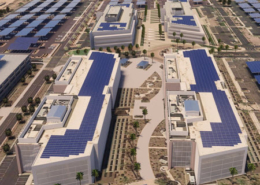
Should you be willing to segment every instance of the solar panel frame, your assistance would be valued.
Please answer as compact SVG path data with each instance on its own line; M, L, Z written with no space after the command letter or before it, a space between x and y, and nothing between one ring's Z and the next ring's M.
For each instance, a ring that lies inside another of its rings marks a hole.
M25 28L23 29L16 34L15 36L26 36L35 28Z
M34 37L37 37L40 36L38 37L45 36L54 28L43 28L35 34Z
M259 3L257 0L247 0L248 3L252 4Z
M256 75L254 76L258 84L260 85L260 75Z
M236 3L244 3L246 1L244 0L235 0Z

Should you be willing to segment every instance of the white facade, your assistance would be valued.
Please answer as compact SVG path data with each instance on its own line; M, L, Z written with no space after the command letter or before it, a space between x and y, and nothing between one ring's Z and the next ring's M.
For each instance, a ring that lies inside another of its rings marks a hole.
M93 178L91 175L92 170L95 169L101 170L102 163L109 129L112 116L112 109L114 105L121 74L119 58L117 54L108 54L113 56L114 61L114 65L112 69L110 78L108 85L104 86L103 94L104 98L92 140L87 142L84 152L77 155L69 155L68 157L60 156L51 156L48 158L41 157L46 149L49 140L51 136L56 135L64 136L67 130L76 130L80 128L86 111L91 100L90 96L77 95L80 91L84 83L85 85L85 80L90 71L93 64L101 61L90 60L92 53L99 55L98 53L107 54L103 52L96 52L92 51L86 56L77 56L82 58L80 64L76 65L77 70L73 73L72 78L65 89L62 94L54 94L50 96L46 96L41 103L33 116L28 122L25 128L19 137L17 146L18 160L18 167L20 172L32 172L34 183L38 185L46 185L58 183L65 185L74 185L79 184L75 178L77 172L84 172L84 177L81 183L84 185L93 183ZM52 105L59 100L60 104L66 100L66 97L69 101L64 118L60 123L47 122L45 122L39 131L31 137L32 128L34 124L37 124L39 120L37 118L44 120L43 115L47 116L47 113L42 111L50 104ZM65 70L60 71L62 75L74 60L69 59L65 66Z
M93 48L97 49L101 47L103 48L108 47L112 47L116 46L118 47L123 46L121 45L127 46L130 44L134 45L135 41L135 37L137 22L138 22L137 15L137 10L134 10L133 4L129 2L129 6L113 5L108 5L104 11L102 17L101 15L92 31L90 33L91 48ZM108 29L107 29L101 26L104 24L110 24ZM125 26L120 28L119 24L125 24ZM113 27L118 27L118 29L113 29Z
M161 10L161 21L164 25L165 32L167 32L168 37L172 39L176 39L178 38L184 40L186 40L186 42L190 42L203 43L202 38L205 35L202 27L197 16L192 10L190 6L189 1L185 2L173 2L169 0L169 1L165 2L164 6ZM194 20L196 25L189 25L186 21L183 25L182 23L177 23L171 22L175 20L172 16L193 16L193 20ZM174 31L176 34L175 38L173 35ZM180 36L181 32L183 35L182 39Z
M206 55L210 57L220 80L214 81L217 90L224 92L233 111L239 127L242 133L237 133L241 141L231 146L227 145L225 146L216 144L209 147L205 147L202 140L201 131L212 131L211 123L222 124L221 116L212 92L199 92L191 91L191 86L196 84L195 76L190 58L184 56L183 51L179 51L179 53L165 54L165 74L164 79L166 84L180 83L180 90L176 91L166 91L166 98L165 102L167 106L166 109L168 117L166 120L166 124L168 124L169 140L173 143L182 142L186 141L190 152L187 154L187 158L183 162L185 168L189 167L195 172L196 182L197 185L207 183L232 176L230 174L229 168L234 167L238 170L238 175L244 174L248 147L247 142L247 135L241 120L237 112L229 92L225 87L221 85L225 81L221 74L213 57L209 55L205 48ZM169 168L182 164L175 161L181 157L178 152L183 152L182 149L170 144L169 147ZM196 114L186 114L187 112L183 104L184 100L194 100L198 101L199 109L199 113L197 108L191 107L190 110L196 110ZM173 122L185 122L187 125L180 125L181 128L176 127L172 128ZM189 141L194 141L195 145L190 145ZM226 129L234 129L227 126Z

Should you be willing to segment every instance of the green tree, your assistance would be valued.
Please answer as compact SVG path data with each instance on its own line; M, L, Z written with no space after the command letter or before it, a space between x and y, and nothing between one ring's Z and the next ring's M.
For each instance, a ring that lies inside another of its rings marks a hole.
M32 70L30 69L28 69L27 73L29 76L32 75Z
M35 108L32 104L29 108L29 110L32 114L35 110Z
M180 40L178 39L176 39L177 47L177 51L178 49L178 44Z
M221 51L221 48L219 47L217 49L218 51L218 55Z
M153 54L153 52L151 53L152 63L153 63L154 52Z
M79 54L80 52L79 48L78 50L77 48L76 53Z
M182 40L183 45L183 49L186 42L186 40Z
M25 112L23 113L27 112L27 105L26 107L25 105L21 107L22 112Z
M146 116L148 113L148 111L145 107L142 111L142 113L144 117L145 123L146 121Z
M159 2L158 4L157 2L158 15L159 19L161 17L160 8Z
M107 52L111 52L111 51L110 47L108 47L106 48Z
M123 177L120 181L124 184L129 184L131 182L131 178L130 180L127 176L123 176Z
M103 48L101 47L99 47L99 51L103 51Z
M144 57L145 60L145 56L147 52L148 51L144 49L143 51Z
M136 55L136 51L132 50L132 51L131 53L134 58Z
M220 45L221 50L223 50L224 49L224 45Z
M25 77L23 77L19 80L23 83L25 83Z
M114 51L118 50L117 49L117 46L114 46Z
M162 26L163 25L159 24L159 33L161 39L162 31Z
M37 68L36 64L33 63L32 65L32 69L35 70L36 70L36 66Z
M93 169L92 171L92 175L95 179L95 183L96 181L96 180L99 176L99 171L97 169Z
M226 3L226 0L223 0L222 3L224 7Z
M222 40L220 39L218 39L218 43L221 44Z
M253 173L256 169L256 167L253 163L249 163L247 166L248 168L248 172L250 172L250 179Z
M22 119L22 115L18 113L17 115L16 113L16 117L17 121L21 121Z
M5 130L5 133L6 137L10 137L12 134L12 130L9 128Z
M182 40L183 34L184 33L180 33L181 40Z
M138 172L141 168L141 167L140 163L135 162L134 165L134 170Z
M127 59L129 56L129 52L126 51L124 54Z
M52 75L53 80L54 80L58 77L57 76L54 72Z
M10 9L7 5L6 10L6 12L10 12Z
M140 127L140 126L138 121L134 121L133 124L133 126L136 132L136 136L138 133L137 129Z
M124 44L123 46L122 44L121 49L124 50L125 48Z
M176 32L173 32L173 36L175 40Z
M138 51L139 48L139 44L136 44L135 46Z
M133 47L133 45L131 44L128 45L128 50L131 51Z
M7 153L11 150L10 149L9 143L8 145L7 143L3 145L2 148L5 153Z
M194 47L196 43L193 41L192 44L194 50Z
M9 100L6 96L5 99L4 97L2 101L5 105L6 104L10 101Z
M133 145L133 141L136 139L136 135L133 133L131 134L130 135L131 144Z
M82 182L84 173L82 172L77 172L76 175L76 181L77 179L80 183L80 185L81 185L81 180Z
M87 54L88 50L89 49L84 49L84 53Z
M50 76L48 75L47 74L44 78L46 82L49 82L50 80Z
M234 47L236 53L237 48L238 50L238 45L235 45Z
M120 54L119 55L120 57L121 53L121 50L118 48L117 47L116 53Z
M229 50L229 45L226 45L225 47L227 53L228 48Z
M227 3L229 6L231 5L232 1L230 0L228 0Z
M41 99L38 97L35 98L35 103L38 104L41 102Z
M32 104L33 102L33 98L31 97L30 96L27 100L28 104Z
M147 5L145 5L145 16L147 16L147 9L148 9Z
M136 150L137 149L133 148L130 150L130 154L133 158L133 162L134 160L135 155L136 157Z
M212 38L210 36L208 39L209 43L212 43Z
M229 169L230 173L232 177L232 183L233 185L233 181L234 175L238 174L238 172L236 168L234 167L230 168Z
M202 38L203 43L204 41L205 43L205 39L206 40L204 36Z

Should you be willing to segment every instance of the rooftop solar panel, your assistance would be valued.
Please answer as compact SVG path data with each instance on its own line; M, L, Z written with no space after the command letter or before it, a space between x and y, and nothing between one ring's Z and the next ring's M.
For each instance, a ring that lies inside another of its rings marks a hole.
M49 22L43 27L46 28L52 28L59 24L59 22L62 20L54 20L53 22L53 20Z
M28 14L23 16L19 19L22 20L27 20L33 17L35 15L33 14Z
M174 21L173 19L172 22L173 23L187 25L192 26L196 26L196 23L193 16L173 16Z
M38 32L33 36L39 37L37 36L45 36L53 29L51 28L43 28Z
M30 24L25 27L29 28L34 28L41 24L44 20L34 20L34 21L30 23Z
M247 3L242 3L238 5L242 8L251 8L251 6Z
M52 8L48 9L45 13L51 13L56 12L58 8Z
M217 72L211 57L208 57L205 50L193 50L189 51L184 51L184 57L189 57L192 67L196 83L196 84L191 85L191 90L197 92L197 93L202 92L207 92L212 94L220 117L222 122L212 122L210 123L212 131L200 131L203 147L224 146L232 146L236 145L241 142L239 135L241 131L228 98L225 91L218 90L215 83L216 81L220 80Z
M24 12L30 8L31 7L23 7L15 11L16 12L20 13Z
M0 36L6 36L10 34L10 33L16 29L17 28L7 28L5 29L0 32Z
M10 20L15 18L20 14L11 14L9 15L2 19L6 20Z
M16 21L9 26L10 28L13 27L19 27L20 26L28 20L18 20Z
M101 23L98 29L98 31L102 31L113 30L124 30L127 24L128 23Z
M260 75L256 75L254 76L257 81L257 82L260 86Z
M247 9L242 9L247 13L257 12L254 10L256 9L250 8L245 8Z
M23 29L14 36L26 36L35 28L25 28Z
M73 9L74 8L65 8L59 13L70 13Z
M44 20L48 18L51 14L42 14L44 15L40 15L40 16L35 19L37 20Z
M67 157L71 155L79 155L80 153L84 153L87 143L87 142L92 140L96 127L101 109L104 101L104 97L103 92L105 86L109 83L112 71L114 67L115 59L113 54L102 53L93 51L89 59L94 61L92 64L90 69L81 88L78 96L87 96L91 97L86 111L80 126L78 130L67 129L63 136L59 135L52 135L49 140L40 158L48 158L54 156Z
M65 18L67 16L63 14L61 15L57 15L51 20L60 20Z
M259 74L260 72L260 61L250 61L245 63L247 64L247 65L252 74Z
M11 20L0 20L0 27L4 25L10 21Z
M36 8L30 11L32 13L36 13L42 11L43 8Z

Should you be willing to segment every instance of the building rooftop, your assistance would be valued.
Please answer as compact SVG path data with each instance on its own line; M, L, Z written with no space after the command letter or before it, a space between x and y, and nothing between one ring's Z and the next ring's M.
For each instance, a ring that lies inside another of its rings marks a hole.
M8 77L29 55L27 54L0 54L0 84L2 84Z
M185 100L184 103L185 111L200 111L198 101L194 100Z

